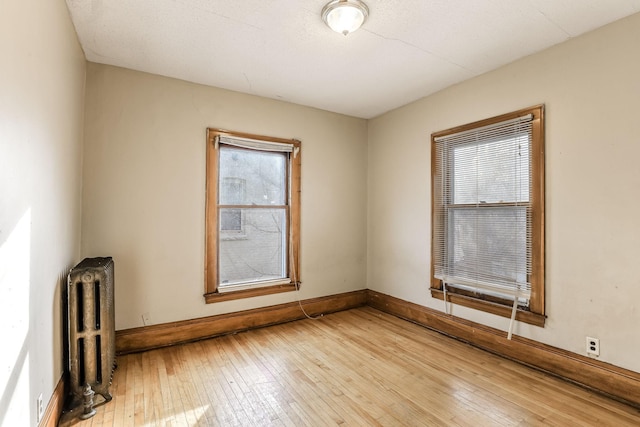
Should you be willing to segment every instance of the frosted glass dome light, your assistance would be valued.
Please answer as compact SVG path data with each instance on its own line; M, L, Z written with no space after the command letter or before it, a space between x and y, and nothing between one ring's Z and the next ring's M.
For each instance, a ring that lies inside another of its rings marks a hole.
M365 21L369 13L368 8L365 3L359 0L333 0L326 5L322 11L322 20L334 31L346 35L358 29Z

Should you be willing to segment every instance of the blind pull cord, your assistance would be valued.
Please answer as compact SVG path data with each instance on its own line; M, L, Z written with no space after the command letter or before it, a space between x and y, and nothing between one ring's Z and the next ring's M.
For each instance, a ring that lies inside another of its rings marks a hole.
M443 287L444 299L443 297L444 302L445 314L449 315L449 307L447 297L448 293L447 292L447 285L445 281L443 281Z
M514 297L514 304L513 304L511 316L509 326L507 338L509 340L511 340L512 336L512 332L515 319L517 310L518 297L516 294Z

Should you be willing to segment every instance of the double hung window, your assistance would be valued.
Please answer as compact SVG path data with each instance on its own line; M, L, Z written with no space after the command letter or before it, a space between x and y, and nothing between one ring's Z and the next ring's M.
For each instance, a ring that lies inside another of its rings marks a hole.
M432 295L449 301L498 314L517 318L533 324L544 324L544 190L543 107L540 106L432 134Z
M207 141L207 184L206 281L205 298L209 302L294 290L299 280L298 258L299 242L299 228L300 142L295 141L209 129Z

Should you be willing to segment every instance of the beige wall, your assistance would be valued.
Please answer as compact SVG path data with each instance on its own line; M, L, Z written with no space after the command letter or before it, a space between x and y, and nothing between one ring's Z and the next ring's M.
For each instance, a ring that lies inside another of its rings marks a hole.
M430 262L430 133L541 103L546 104L546 203L546 298L548 319L544 329L522 324L516 326L516 334L585 355L585 335L601 339L601 360L640 372L640 335L637 330L640 320L640 202L637 196L640 188L640 121L637 116L640 96L640 55L637 44L640 39L640 15L635 15L388 113L369 122L368 253L368 288L439 310L444 310L442 301L431 299L428 289ZM461 307L453 307L455 315L503 329L508 326L508 320Z
M89 63L87 73L87 85L83 182L82 256L114 256L116 271L116 328L121 329L142 326L142 314L148 313L152 324L188 319L293 301L298 295L290 293L206 305L202 296L204 289L205 134L207 126L285 138L296 138L302 141L301 271L303 284L299 297L305 299L366 288L366 195L367 121L295 105L114 67Z
M41 393L46 406L63 371L61 292L68 269L80 259L80 222L81 170L85 61L63 1L9 0L0 2L0 329L2 340L0 355L0 426L36 425L36 398Z

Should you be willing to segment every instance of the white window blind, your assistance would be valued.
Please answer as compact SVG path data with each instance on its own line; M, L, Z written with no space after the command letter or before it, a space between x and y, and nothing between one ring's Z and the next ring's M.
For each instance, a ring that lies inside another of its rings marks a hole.
M216 144L224 144L244 148L264 151L281 152L294 152L294 144L275 142L253 139L236 137L218 136L216 139Z
M530 275L532 266L531 257L532 247L531 230L532 208L531 200L532 172L532 115L527 115L515 119L435 138L434 203L433 257L435 278L442 281L446 301L447 286L469 289L482 293L514 299L513 319L517 304L528 304L531 293Z

